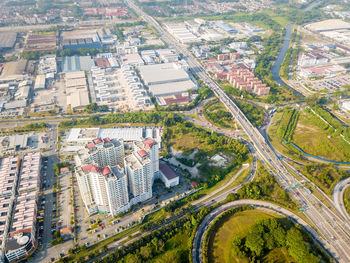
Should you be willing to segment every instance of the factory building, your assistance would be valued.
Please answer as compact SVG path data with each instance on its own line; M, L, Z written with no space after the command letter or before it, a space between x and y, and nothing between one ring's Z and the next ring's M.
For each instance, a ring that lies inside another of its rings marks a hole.
M192 80L187 72L180 63L165 63L163 64L147 65L139 67L139 72L145 84L149 88L149 92L154 96L165 96L184 93L192 89L196 89L196 84Z

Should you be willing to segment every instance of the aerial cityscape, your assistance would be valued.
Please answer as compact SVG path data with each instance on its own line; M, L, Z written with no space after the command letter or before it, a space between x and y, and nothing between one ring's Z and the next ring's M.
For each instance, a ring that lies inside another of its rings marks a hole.
M38 262L105 263L222 263L270 262L300 263L350 263L350 2L346 0L17 0L2 0L0 8L0 263Z

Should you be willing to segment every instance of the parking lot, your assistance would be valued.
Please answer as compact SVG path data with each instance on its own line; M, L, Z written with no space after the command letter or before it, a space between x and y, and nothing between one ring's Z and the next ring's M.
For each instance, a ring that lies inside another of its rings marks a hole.
M336 91L343 90L343 86L345 85L349 85L350 83L350 74L344 74L335 77L329 78L325 78L317 80L299 80L291 81L296 85L301 85L312 91L321 92L322 90L322 92L326 91L332 93Z

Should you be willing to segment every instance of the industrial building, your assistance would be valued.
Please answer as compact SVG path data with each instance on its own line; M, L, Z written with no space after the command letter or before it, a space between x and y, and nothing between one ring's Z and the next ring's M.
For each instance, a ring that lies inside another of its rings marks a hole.
M76 50L80 48L102 48L102 43L99 36L96 31L97 30L74 30L72 31L68 31L62 32L61 39L62 49L65 50L67 49Z
M65 75L65 80L67 100L67 106L69 106L72 110L76 110L78 111L83 109L90 103L89 94L87 83L84 71L77 71L75 72L67 72Z
M187 44L200 41L199 40L199 38L190 31L185 23L166 23L165 26L168 32L172 35L180 42L184 44Z
M14 48L16 41L17 37L17 33L15 32L0 32L0 51Z
M38 68L38 73L41 75L45 75L47 79L48 78L51 78L52 80L57 72L57 68L56 57L55 55L46 55L48 56L41 57L39 61Z
M219 29L219 30L224 32L230 34L238 33L239 32L230 26L222 22L217 22L214 24L215 28Z
M196 84L192 80L187 72L180 63L166 63L162 64L148 65L138 67L139 72L145 84L149 88L149 92L154 96L164 96L183 93L191 89L196 89Z
M56 33L40 34L36 34L32 33L34 34L29 34L26 39L26 41L24 51L54 51L57 47L57 40Z
M69 130L66 140L68 144L73 145L85 145L89 142L96 138L108 138L113 139L122 140L126 142L130 142L140 140L147 138L151 138L155 140L160 147L161 143L161 138L163 130L159 127L129 127L107 128L102 129L100 128L74 128Z
M62 65L62 72L67 73L65 72L85 71L90 71L93 66L95 66L94 60L89 56L67 56L63 58Z

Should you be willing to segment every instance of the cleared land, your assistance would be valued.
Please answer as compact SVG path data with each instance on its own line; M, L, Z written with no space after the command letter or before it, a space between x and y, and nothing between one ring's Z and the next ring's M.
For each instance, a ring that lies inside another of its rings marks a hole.
M350 145L341 138L340 135L336 134L330 129L325 129L319 125L322 121L316 116L302 109L297 124L290 140L305 152L309 154L336 161L350 161ZM277 150L284 154L295 156L300 154L291 147L288 147L282 144L282 139L279 132L281 125L283 126L288 120L289 116L280 112L276 112L268 132L269 136L271 142Z
M249 262L247 258L239 259L234 256L232 248L232 240L237 236L243 238L246 236L248 231L253 224L258 220L266 219L271 218L278 218L277 215L259 210L248 210L239 212L230 217L223 221L221 225L218 229L216 233L212 243L209 244L209 262L218 263ZM292 262L291 259L292 259L284 248L279 248L271 251L266 257L267 261L272 258L276 260L273 262Z
M323 129L318 126L316 122L320 122L315 115L302 111L297 125L295 131L293 135L293 142L297 145L305 152L314 155L322 157L328 159L338 161L350 161L350 145L343 140L339 135L335 134L329 129Z

